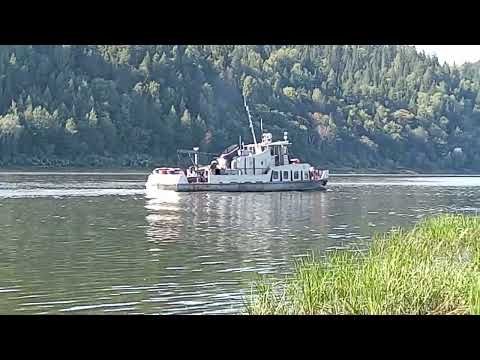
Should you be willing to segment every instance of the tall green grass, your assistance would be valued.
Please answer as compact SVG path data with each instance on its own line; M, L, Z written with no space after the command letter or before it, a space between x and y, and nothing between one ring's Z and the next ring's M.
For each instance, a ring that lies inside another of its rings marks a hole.
M344 250L328 254L325 259L316 259L312 256L297 262L293 275L280 282L261 277L255 284L255 288L246 303L246 313L251 314L480 314L480 217L461 215L443 215L439 217L424 220L409 231L397 230L385 235L376 235L366 252L356 252Z

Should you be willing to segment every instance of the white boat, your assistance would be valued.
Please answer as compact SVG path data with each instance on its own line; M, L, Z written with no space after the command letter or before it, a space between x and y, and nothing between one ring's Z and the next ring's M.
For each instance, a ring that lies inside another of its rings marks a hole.
M272 133L262 133L262 141L257 144L248 106L245 104L249 117L254 143L250 144L240 144L231 146L207 165L202 166L198 164L199 148L195 148L191 151L181 151L194 157L192 166L187 169L163 167L154 169L148 177L146 184L147 189L153 189L172 190L180 192L213 191L247 192L252 191L282 191L325 190L328 181L329 171L316 169L309 164L290 157L288 149L290 145L287 132L284 133L284 139L280 141L272 141Z

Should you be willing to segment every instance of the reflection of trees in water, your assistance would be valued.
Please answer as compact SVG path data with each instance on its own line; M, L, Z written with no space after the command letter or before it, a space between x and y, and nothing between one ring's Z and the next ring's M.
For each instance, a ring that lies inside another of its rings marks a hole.
M80 198L56 199L49 198L27 199L13 199L1 201L8 215L0 218L0 228L2 232L2 247L8 251L7 261L1 263L4 269L9 268L13 276L4 279L4 272L0 272L0 283L7 285L17 283L20 287L20 291L12 293L9 307L16 308L21 304L65 300L75 300L82 305L110 301L97 299L111 294L105 289L118 284L137 284L148 276L141 262L145 247L143 228L137 226L144 226L144 215L138 201L122 198L108 197ZM58 304L44 311L70 307L68 304ZM37 298L20 298L27 295L42 295ZM6 306L0 303L0 313ZM31 311L41 311L33 305Z
M459 188L439 187L430 187L410 185L354 185L342 186L341 184L336 186L331 194L329 212L333 223L338 222L348 224L350 228L357 227L356 231L364 235L369 235L375 232L382 232L387 231L394 227L403 226L410 227L422 217L437 214L442 211L451 211L453 205L469 204L468 194L472 191Z

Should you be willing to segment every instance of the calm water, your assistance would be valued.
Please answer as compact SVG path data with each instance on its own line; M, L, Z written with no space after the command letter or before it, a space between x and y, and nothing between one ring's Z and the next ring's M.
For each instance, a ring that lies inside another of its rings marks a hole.
M411 226L422 217L442 212L477 212L480 207L480 177L333 177L328 192L242 193L182 193L166 192L146 195L143 187L146 175L137 173L0 173L0 314L113 314L117 313L164 314L238 313L242 308L242 297L250 291L250 285L257 273L281 276L291 271L294 259L308 254L368 241L373 232L390 230L393 226Z

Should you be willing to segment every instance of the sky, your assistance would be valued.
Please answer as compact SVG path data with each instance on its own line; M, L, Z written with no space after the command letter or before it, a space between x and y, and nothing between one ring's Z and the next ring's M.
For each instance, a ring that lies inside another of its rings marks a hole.
M466 62L473 62L480 61L480 45L414 45L419 51L424 50L426 54L431 55L435 54L439 60L442 65L445 61L448 63L453 65L454 61L458 66Z

